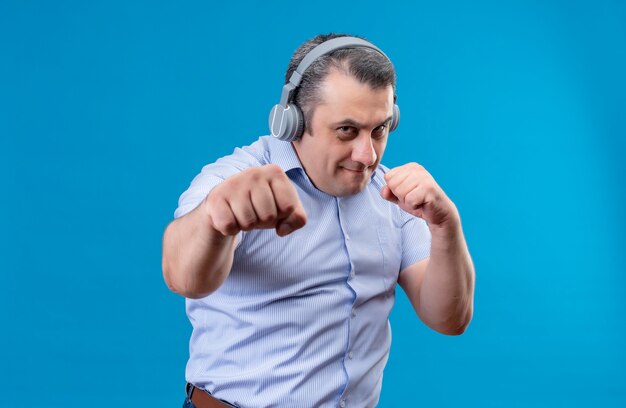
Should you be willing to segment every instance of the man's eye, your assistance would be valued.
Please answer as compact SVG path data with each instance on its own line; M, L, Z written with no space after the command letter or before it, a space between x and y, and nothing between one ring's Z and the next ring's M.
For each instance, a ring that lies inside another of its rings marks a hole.
M338 128L337 129L339 134L343 136L350 136L350 137L354 136L357 132L355 128L351 126L342 126Z
M379 126L373 130L373 135L379 137L380 137L384 136L387 125L381 125Z

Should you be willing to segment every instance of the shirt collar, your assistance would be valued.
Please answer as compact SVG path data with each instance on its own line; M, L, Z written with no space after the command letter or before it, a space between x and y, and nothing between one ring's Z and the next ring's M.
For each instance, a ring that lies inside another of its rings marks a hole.
M269 146L270 162L276 164L286 173L291 170L296 169L301 169L304 173L304 170L300 161L291 142L282 141L271 136L269 136L268 144Z

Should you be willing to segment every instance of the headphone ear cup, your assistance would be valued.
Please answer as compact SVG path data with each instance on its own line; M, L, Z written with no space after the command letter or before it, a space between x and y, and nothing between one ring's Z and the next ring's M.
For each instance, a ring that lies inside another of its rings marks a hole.
M389 132L393 131L398 127L400 119L400 110L397 104L394 104L393 109L392 117Z
M290 142L297 139L302 135L303 125L303 115L301 111L297 105L289 103L284 111L284 119L282 137L279 137L279 139L285 141Z
M277 104L272 109L269 116L269 125L272 136L284 141L292 141L300 137L302 134L304 123L303 115L299 108L294 104L288 104L286 108L279 104Z
M297 140L302 136L304 127L304 120L303 113L297 105L293 104L288 104L288 111L291 112L289 119L292 125L291 129L293 129L288 140L289 141Z

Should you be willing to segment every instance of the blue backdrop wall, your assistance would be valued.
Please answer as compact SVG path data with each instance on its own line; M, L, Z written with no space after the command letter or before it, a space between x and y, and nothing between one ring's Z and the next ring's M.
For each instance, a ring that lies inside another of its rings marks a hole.
M415 160L426 167L459 207L477 272L475 315L469 330L461 337L446 337L430 331L417 319L400 289L391 321L394 335L390 359L385 374L380 407L431 406L626 406L626 239L626 164L626 5L621 1L405 2L242 2L66 1L46 2L5 0L0 3L0 171L2 183L0 253L0 406L27 405L35 389L41 407L181 406L190 326L184 313L184 299L168 291L161 277L161 234L174 213L178 197L202 166L267 132L267 111L278 100L288 59L298 45L318 33L334 31L363 35L379 45L396 64L402 123L391 138L384 162L391 167Z

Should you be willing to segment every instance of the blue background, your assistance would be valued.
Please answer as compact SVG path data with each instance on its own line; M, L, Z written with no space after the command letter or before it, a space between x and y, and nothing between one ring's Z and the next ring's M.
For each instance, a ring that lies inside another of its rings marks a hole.
M462 337L446 337L430 331L417 319L401 290L391 319L394 336L380 407L421 406L626 406L626 258L625 253L626 3L617 1L411 2L394 5L381 2L162 2L147 1L43 2L3 0L0 4L0 166L2 184L0 262L0 406L22 406L34 398L43 407L181 406L183 398L184 370L190 327L184 312L184 299L168 291L160 275L161 237L182 193L202 166L267 132L267 111L278 99L289 56L301 42L319 33L334 31L364 35L383 49L396 64L402 123L390 139L384 162L391 167L415 160L425 166L459 207L477 272L474 322Z

